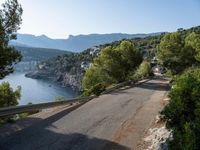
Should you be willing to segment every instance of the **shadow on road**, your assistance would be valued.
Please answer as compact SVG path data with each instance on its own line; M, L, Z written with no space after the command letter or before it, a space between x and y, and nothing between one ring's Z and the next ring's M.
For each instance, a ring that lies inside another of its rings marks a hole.
M25 128L24 130L28 127L30 127L30 129L33 125L33 129L39 127L45 127L52 124L54 122L58 120L74 110L78 108L84 104L85 103L81 103L77 105L62 111L56 114L51 116L46 119L43 119L34 117L30 117L30 116L21 120L17 121L17 123L9 123L0 126L0 139L3 138L8 135L17 131L22 130L20 129L21 127Z
M79 130L78 128L76 132L70 132L65 128L65 124L59 124L59 129L54 123L62 118L73 111L79 107L84 104L81 104L74 107L67 109L56 114L46 119L42 120L35 124L22 130L0 139L0 150L57 150L130 150L130 148L124 146L114 142L105 139L101 139L96 137L91 137L87 135L87 131L78 132ZM137 85L132 85L116 90L110 94L114 94L127 93L127 89L135 87L143 89L154 90L166 91L169 87L167 83L162 81L162 79L154 79Z
M144 82L137 84L131 84L125 87L118 89L117 89L114 91L108 94L114 95L118 95L124 93L128 93L132 94L128 91L125 90L127 90L135 87L143 89L153 90L160 91L168 91L170 89L169 84L168 84L165 82L169 80L162 78L164 79L160 78L153 78L153 80L148 80Z
M16 133L15 134L0 140L0 149L3 150L55 150L130 150L130 149L124 146L118 144L111 141L106 140L93 137L89 137L89 136L78 133L66 134L56 133L50 130L42 128L32 131L31 127L29 129Z
M0 150L54 150L130 150L130 149L124 146L118 144L111 141L94 137L90 137L81 133L64 133L59 130L59 134L57 131L56 133L57 127L52 124L80 106L77 106L77 107L71 109L65 110L46 119L42 120L39 122L35 124L20 131L18 131L10 135L3 138L0 138ZM62 126L65 127L64 123Z
M34 117L27 117L23 119L18 121L15 123L11 123L1 124L0 127L0 138L3 138L11 134L20 130L22 129L20 128L25 128L31 126L33 124L35 124L41 121L42 119Z
M148 83L144 83L138 86L137 87L145 89L153 90L160 91L165 91L169 90L169 85L166 83L156 83L146 82Z

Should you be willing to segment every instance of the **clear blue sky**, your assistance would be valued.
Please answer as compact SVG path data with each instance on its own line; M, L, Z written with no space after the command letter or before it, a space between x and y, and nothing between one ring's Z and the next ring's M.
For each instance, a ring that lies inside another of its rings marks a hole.
M44 34L52 38L67 38L69 34L76 35L80 34L101 33L146 33L164 31L176 31L176 29L181 27L186 28L194 26L200 25L200 0L19 0L24 10L23 19L23 23L21 27L20 33L26 33L38 35ZM0 0L1 3L4 0Z

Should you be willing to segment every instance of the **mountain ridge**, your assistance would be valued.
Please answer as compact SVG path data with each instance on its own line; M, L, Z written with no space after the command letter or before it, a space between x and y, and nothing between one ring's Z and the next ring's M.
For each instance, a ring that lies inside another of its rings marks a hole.
M9 44L13 46L22 46L40 48L46 48L57 49L75 52L80 52L86 49L96 46L105 44L124 39L143 38L149 36L159 35L163 33L161 32L157 32L159 33L155 33L143 34L144 33L138 34L133 34L119 33L97 34L97 33L85 35L84 34L76 35L69 35L69 37L65 39L54 39L50 38L44 34L42 35L37 36L29 34L17 34L17 40L12 40Z

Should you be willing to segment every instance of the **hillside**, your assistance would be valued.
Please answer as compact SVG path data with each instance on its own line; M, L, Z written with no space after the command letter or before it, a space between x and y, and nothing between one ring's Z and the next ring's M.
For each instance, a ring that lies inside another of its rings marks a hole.
M87 49L84 51L80 53L65 54L65 55L52 58L51 58L46 61L45 61L38 65L36 69L26 75L28 77L40 79L48 79L53 80L57 82L59 82L64 86L70 86L78 90L82 90L81 83L83 77L85 72L85 69L89 67L92 64L93 58L97 56L103 48L110 45L111 46L115 47L122 41L116 41L109 44L100 45L92 48ZM153 36L142 38L140 38L130 39L130 41L134 42L141 52L146 59L150 59L154 57L155 55L156 46L158 45L162 35L157 35L159 36Z
M21 52L21 53L23 57L22 61L44 61L52 57L55 57L59 55L70 54L71 54L71 52L59 50L57 49L53 49L41 48L27 47L15 46L16 49Z
M88 49L80 53L77 53L69 54L53 58L51 58L48 60L39 65L36 70L27 74L28 77L35 78L50 79L61 83L62 85L67 86L71 86L76 89L81 90L81 82L86 68L88 68L92 62L94 57L96 57L104 47L109 46L116 47L122 41L116 41L109 44L106 44L91 48ZM154 36L151 36L143 38L138 38L130 39L131 42L133 42L143 55L144 59L150 60L155 56L156 50L157 47L160 42L161 38L164 36L164 32L163 34ZM179 29L178 32L179 32L184 36L192 32L196 32L200 33L200 26L196 27L194 27L186 30L182 29Z
M15 65L15 70L18 71L30 71L35 68L37 64L42 63L40 62L45 61L49 59L50 58L55 57L61 55L67 54L71 54L71 52L58 50L54 49L38 48L29 47L25 47L15 46L16 50L20 51L22 55L22 61Z
M90 48L97 45L100 45L117 41L124 39L141 38L143 38L149 36L159 35L161 33L143 34L126 34L118 33L115 33L111 34L96 34L82 35L78 35L76 36L70 35L69 38L65 39L52 39L46 36L47 35L36 36L28 34L18 34L17 36L17 40L12 40L9 45L20 46L34 47L45 48L58 49L70 51L75 52L80 52L88 48Z

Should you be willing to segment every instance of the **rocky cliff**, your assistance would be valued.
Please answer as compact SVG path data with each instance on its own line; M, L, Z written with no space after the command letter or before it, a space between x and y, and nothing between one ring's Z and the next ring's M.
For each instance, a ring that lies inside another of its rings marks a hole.
M98 48L90 48L92 49L88 49L81 53L73 53L60 56L52 58L39 64L32 72L26 74L26 78L27 77L38 79L52 80L56 82L58 82L63 86L70 86L74 89L80 91L82 90L81 86L81 82L84 75L85 69L87 69L91 63L93 59L96 55L97 54L97 50L100 51L100 49Z
M26 74L26 78L27 77L38 79L52 80L56 82L58 82L63 86L69 86L73 88L75 90L81 91L82 90L81 85L81 81L83 77L83 70L80 70L80 72L75 72L78 74L72 74L68 72L63 72L53 73L46 70L36 70L32 72Z

